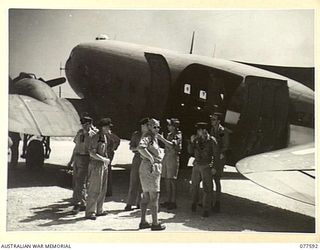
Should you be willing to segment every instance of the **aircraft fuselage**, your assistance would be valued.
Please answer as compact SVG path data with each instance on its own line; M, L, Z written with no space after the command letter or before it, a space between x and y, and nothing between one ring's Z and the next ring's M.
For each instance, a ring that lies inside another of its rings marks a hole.
M115 41L107 40L81 44L73 49L66 64L66 75L71 86L79 96L88 102L88 111L96 120L103 117L111 117L115 125L115 133L124 138L129 139L133 131L137 128L137 124L140 119L147 116L159 119L164 123L164 118L175 117L181 120L181 129L187 139L194 131L194 123L200 121L209 121L209 114L218 110L224 114L224 123L232 130L230 159L234 162L248 155L272 150L285 147L290 143L290 125L310 128L314 128L314 92L302 84L285 77L264 70L234 62L219 59L193 55L183 54L161 49Z

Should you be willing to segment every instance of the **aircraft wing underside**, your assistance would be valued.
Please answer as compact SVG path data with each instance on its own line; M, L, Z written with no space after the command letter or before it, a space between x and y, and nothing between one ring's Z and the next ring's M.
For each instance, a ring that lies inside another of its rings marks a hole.
M22 133L35 135L50 136L74 136L80 128L79 117L77 113L69 101L59 98L51 103L50 105L29 96L13 94L9 94L9 131Z
M236 165L237 170L243 175L252 181L261 186L275 192L285 196L311 205L315 205L315 148L314 143L310 143L304 145L292 147L267 153L251 156L240 160Z

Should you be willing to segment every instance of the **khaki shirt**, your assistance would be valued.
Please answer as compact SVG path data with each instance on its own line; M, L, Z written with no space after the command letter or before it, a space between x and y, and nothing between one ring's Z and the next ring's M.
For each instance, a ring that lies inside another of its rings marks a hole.
M84 155L88 155L89 153L89 147L90 141L93 135L95 135L97 132L93 130L89 130L89 132L86 132L82 129L80 129L77 133L73 141L74 141L75 145L75 151L73 151L77 154Z
M92 154L97 154L104 157L108 157L107 150L108 143L107 138L107 136L100 133L98 133L93 136L90 142L89 151Z
M136 154L138 154L139 153L137 149L136 149L139 145L140 139L141 141L142 133L140 131L136 131L132 134L131 139L129 144L130 146L130 148L134 148L137 150L131 150Z
M171 154L175 153L176 154L180 154L182 147L182 135L180 131L176 131L178 132L172 132L168 134L166 139L171 142L173 143L173 147L171 146L165 146L165 154Z
M227 129L225 128L220 124L219 125L217 129L218 130L214 130L214 128L212 127L210 135L216 138L219 148L219 152L224 154L228 149L229 147L229 133Z
M214 164L218 162L219 158L218 151L218 147L216 139L208 134L207 138L202 139L197 137L193 142L193 143L190 142L188 146L188 152L195 157L195 161L194 163L201 165Z
M143 135L139 143L138 149L145 149L153 156L156 163L161 163L163 156L163 155L159 146L158 141L151 133L145 133L147 134ZM144 159L146 158L142 155L141 154L142 159Z

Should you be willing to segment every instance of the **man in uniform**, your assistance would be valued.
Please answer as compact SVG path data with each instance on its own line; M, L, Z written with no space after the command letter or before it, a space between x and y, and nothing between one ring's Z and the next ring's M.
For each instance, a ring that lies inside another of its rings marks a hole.
M114 157L115 152L119 146L120 144L120 139L117 135L112 132L112 128L113 126L111 118L104 118L106 128L107 132L106 134L108 142L108 146L107 150L108 156L110 160L110 163L108 167L108 175L107 190L106 197L108 197L112 196L112 161Z
M12 142L11 149L11 157L10 166L13 167L17 167L19 155L19 145L21 138L19 133L13 132L9 132L9 136Z
M97 129L92 126L92 119L88 116L84 116L80 120L82 127L77 133L74 139L75 146L70 160L68 164L69 168L73 165L73 198L74 206L73 211L75 215L80 211L84 211L86 204L86 183L88 171L88 166L90 157L89 156L89 148L90 138L98 132Z
M108 213L103 210L103 205L107 190L108 172L108 167L110 163L110 160L107 153L108 142L107 135L109 133L109 129L110 121L106 118L104 118L99 121L98 128L99 126L99 133L95 134L91 139L89 148L90 160L88 170L88 191L86 211L86 219L96 220L96 216L104 216Z
M165 206L168 210L177 209L176 199L176 195L177 191L176 182L178 174L179 166L179 155L181 151L182 147L182 135L179 129L180 121L175 118L170 118L172 119L167 119L168 127L169 132L166 139L162 135L158 134L158 139L165 144L165 154L162 163L162 177L165 179L167 195L167 201L160 205Z
M210 136L208 132L208 124L204 122L198 122L196 125L197 130L197 134L192 136L189 144L188 145L188 152L195 157L191 180L192 180L192 205L191 209L194 213L196 210L199 197L199 188L201 180L203 184L203 199L202 203L203 211L202 217L207 217L210 215L210 211L212 199L213 192L212 173L212 169L214 168L215 160L217 157L218 148L217 147L217 142L214 137Z
M132 207L134 204L138 208L140 207L140 203L142 190L139 177L139 167L141 163L141 158L140 153L139 153L137 148L141 139L141 138L144 134L148 132L148 126L149 118L144 118L139 122L140 126L140 131L135 131L132 135L129 145L130 145L130 149L134 154L130 171L130 180L129 187L127 204L124 210L129 211L133 210Z
M221 187L221 183L220 181L223 173L225 162L226 164L226 151L228 150L229 144L229 139L228 130L221 125L220 123L222 114L218 112L215 112L214 114L210 116L211 124L211 136L215 137L217 141L218 145L218 158L216 164L216 171L214 174L214 179L216 190L216 196L215 194L216 200L215 204L212 209L216 213L220 212Z

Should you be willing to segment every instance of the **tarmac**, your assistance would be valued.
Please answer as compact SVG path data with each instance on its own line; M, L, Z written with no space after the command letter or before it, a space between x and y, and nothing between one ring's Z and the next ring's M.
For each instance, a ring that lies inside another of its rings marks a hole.
M107 199L103 207L110 212L104 217L100 217L95 221L85 220L83 211L73 216L71 201L72 193L71 184L72 172L65 167L70 158L74 145L71 138L56 140L52 138L51 143L52 153L42 169L29 169L24 165L24 160L20 159L18 166L14 168L8 167L7 198L7 214L6 231L67 231L80 232L103 231L139 231L140 210L124 211L128 190L131 159L133 155L129 150L128 141L122 141L120 146L116 153L113 165L113 196ZM234 167L226 166L225 172L222 182L222 213L213 214L208 218L201 218L201 208L199 207L195 213L191 213L190 186L191 167L181 169L179 173L178 188L178 209L172 210L160 209L159 218L168 228L164 231L185 232L262 232L315 233L315 207L310 205L299 202L269 191L253 183L239 174ZM165 195L165 190L162 186L161 198L163 202Z

